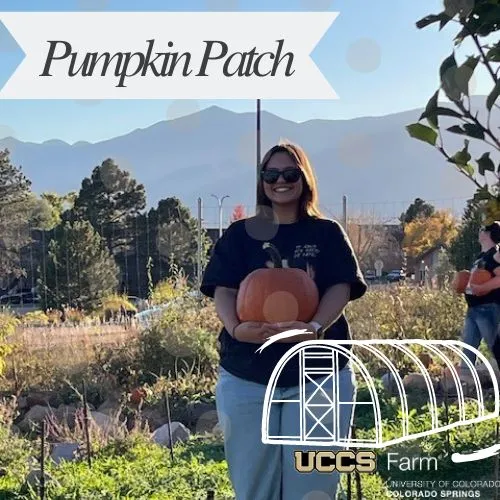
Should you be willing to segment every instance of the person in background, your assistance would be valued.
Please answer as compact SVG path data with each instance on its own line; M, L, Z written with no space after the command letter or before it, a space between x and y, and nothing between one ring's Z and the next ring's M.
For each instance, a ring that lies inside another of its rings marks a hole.
M500 370L500 339L498 330L500 321L500 221L496 221L480 229L479 242L481 246L481 251L474 263L470 273L479 268L485 269L491 273L491 279L483 284L472 284L467 287L465 297L468 307L463 330L463 342L477 349L482 339L484 339L492 353ZM464 353L474 365L476 359L476 354L466 349ZM469 369L465 360L461 360L461 372L468 373Z
M368 289L349 240L339 223L323 218L319 210L315 176L307 156L300 147L289 143L281 143L268 150L261 164L258 187L258 210L256 216L233 222L217 242L205 272L201 288L203 294L214 298L216 310L223 324L220 336L220 364L216 392L217 413L224 436L225 455L228 463L229 473L237 500L302 500L314 496L335 499L340 473L301 473L296 470L294 452L305 448L286 445L262 444L261 425L266 388L274 368L287 351L302 341L318 338L345 340L350 338L349 326L344 315L344 310L349 301L360 298ZM245 277L254 270L269 266L268 256L262 246L265 241L273 244L290 267L301 268L316 282L321 302L310 323L292 322L281 324L240 322L236 310L237 289ZM279 403L270 410L269 427L273 435L288 436L297 435L301 420L299 406L288 403ZM355 390L352 369L346 356L341 356L337 379L319 374L317 383L325 382L324 390L328 393L328 381L332 392L334 381L338 386L338 400L348 402L354 400ZM298 359L291 358L278 379L276 398L282 400L299 399L300 368ZM338 440L349 436L353 405L340 405L339 415L332 411L322 422L326 427L333 428L334 422L338 422ZM270 337L280 332L296 329L311 332L276 341L259 353L257 349ZM305 398L317 387L314 383L305 383Z

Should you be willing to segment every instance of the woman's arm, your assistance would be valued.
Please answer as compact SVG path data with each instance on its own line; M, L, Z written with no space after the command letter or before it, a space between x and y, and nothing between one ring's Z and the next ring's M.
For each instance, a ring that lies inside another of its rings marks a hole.
M230 288L217 286L215 290L214 297L216 310L218 315L227 331L235 340L242 342L262 344L270 337L280 331L279 328L273 326L267 323L255 322L240 322L236 312L237 290Z
M217 286L215 290L214 298L216 311L226 330L232 335L236 326L240 323L236 313L237 290L230 288Z
M499 288L500 288L500 252L497 252L493 257L494 261L498 263L498 266L492 271L495 276L485 283L481 284L472 284L471 287L472 293L475 295L481 296L489 293Z
M316 322L322 325L323 329L327 329L339 319L343 312L349 301L351 290L351 285L344 283L339 283L328 288L321 301L314 317L310 322Z

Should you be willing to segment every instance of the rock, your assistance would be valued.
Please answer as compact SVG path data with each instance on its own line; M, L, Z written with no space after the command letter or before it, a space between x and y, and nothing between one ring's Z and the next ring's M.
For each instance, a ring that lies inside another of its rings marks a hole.
M462 371L458 365L455 365L455 370L461 385L464 396L473 396L477 394L474 378L469 370ZM443 392L449 396L457 397L458 393L457 384L450 368L446 367L443 371L440 381L440 386ZM481 377L479 377L479 378L481 382Z
M196 424L196 428L195 430L197 434L210 433L217 424L218 422L218 416L216 410L209 410L201 416L198 420Z
M21 495L26 495L30 493L30 489L36 492L39 490L42 476L41 470L37 468L31 470L27 476L25 481L20 491ZM44 475L43 474L45 485L49 482L56 482L46 471Z
M224 437L224 434L221 426L219 422L213 427L212 432L212 434L217 437L222 438Z
M140 416L142 420L147 422L150 430L154 431L163 425L167 424L167 417L159 409L152 407L154 408L146 408L142 410Z
M103 430L107 430L112 427L115 423L115 419L114 419L108 415L97 411L90 411L89 415L98 427L102 429Z
M415 389L423 391L427 391L428 390L426 381L425 377L421 374L417 373L411 373L406 375L403 380L403 384L405 389Z
M179 442L186 442L190 436L190 432L182 423L178 422L172 422L170 427L171 431L172 441L173 445ZM153 441L158 444L162 446L171 447L168 423L156 429L152 436Z
M67 405L61 404L54 412L54 416L57 421L62 424L67 424L70 429L74 429L75 425L75 421L77 412L77 408L75 404Z
M18 423L17 426L21 432L29 433L37 429L42 421L48 416L53 414L53 410L50 408L45 406L35 405L27 412L21 422Z
M97 408L97 412L110 416L115 416L121 412L121 405L119 401L113 398L108 398Z
M56 464L60 464L62 460L69 461L74 461L77 457L79 449L79 443L56 443L53 447L50 457Z
M488 368L484 363L479 363L476 367L477 372L482 385L488 387L493 387L492 376ZM490 363L493 370L494 375L498 382L500 378L500 374L497 367L494 361Z
M21 410L28 409L28 400L26 396L20 396L17 401L18 409Z
M194 401L188 403L186 407L186 416L187 422L185 423L192 428L198 425L199 420L205 415L212 413L216 411L216 407L215 402L208 403L200 401ZM213 426L217 422L214 422Z
M26 397L26 403L28 408L32 408L34 406L50 406L56 408L63 403L61 396L57 392L51 391L38 391L29 393Z
M95 411L89 412L89 416L91 419L91 424L95 425L103 432L110 435L115 436L122 434L125 429L126 429L125 424L120 422L117 418L109 417L111 416Z

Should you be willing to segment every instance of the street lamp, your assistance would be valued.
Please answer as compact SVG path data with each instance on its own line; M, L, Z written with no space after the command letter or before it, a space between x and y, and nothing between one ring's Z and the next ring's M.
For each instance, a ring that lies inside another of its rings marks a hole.
M222 217L222 205L225 198L229 198L229 195L225 195L221 198L220 198L214 194L210 195L216 199L218 203L219 217L219 239L222 235L222 224L223 226Z
M256 173L257 177L256 179L257 183L256 186L256 211L257 209L257 187L259 183L259 178L261 158L261 99L257 99L256 125Z

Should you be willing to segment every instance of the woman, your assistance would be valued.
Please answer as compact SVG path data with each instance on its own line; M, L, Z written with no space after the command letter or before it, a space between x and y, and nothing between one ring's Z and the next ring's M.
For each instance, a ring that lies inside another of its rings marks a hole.
M463 331L463 342L478 349L482 339L486 342L495 358L497 364L500 369L500 337L498 336L500 320L500 221L495 221L479 230L478 240L482 249L474 263L470 272L474 272L477 268L482 268L490 272L491 279L484 284L472 284L465 290L465 299L467 303L467 311ZM471 350L465 350L464 353L473 365L476 360L476 356ZM462 358L461 365L461 372L465 375L469 374L468 363Z
M306 155L300 147L289 143L282 143L269 150L262 161L258 189L258 212L256 216L233 223L218 241L204 275L201 292L214 299L217 312L224 326L219 338L221 344L219 377L216 390L217 410L225 441L225 451L231 480L238 500L301 500L309 498L335 498L339 473L300 473L296 471L294 451L311 448L263 444L261 433L262 412L267 383L275 366L283 355L298 342L314 339L320 334L327 339L349 339L350 332L343 311L348 302L362 296L367 288L347 236L338 223L322 218L318 206L318 197L314 173ZM292 322L277 324L239 321L236 311L236 298L239 285L251 271L271 265L263 247L264 242L273 243L289 266L303 269L315 280L321 301L311 323ZM300 415L297 407L284 404L269 416L269 427L273 434L291 436L300 424ZM278 381L279 399L299 399L299 361L287 363ZM340 401L352 402L355 390L352 371L344 357L338 379ZM351 405L342 405L339 416L330 415L323 423L333 425L333 417L338 419L340 436L348 436L351 420ZM275 342L257 354L257 350L271 335L294 329L305 330L309 332ZM306 384L306 394L312 394L315 385Z

